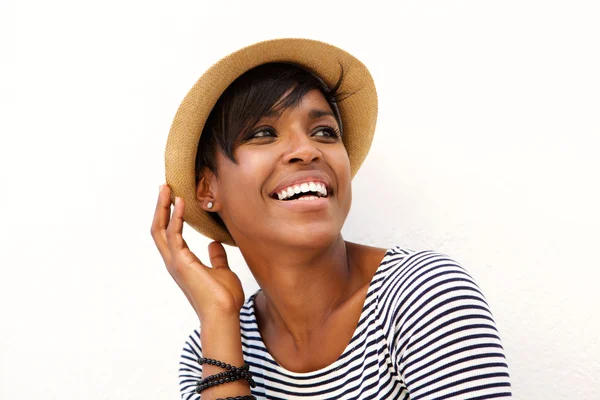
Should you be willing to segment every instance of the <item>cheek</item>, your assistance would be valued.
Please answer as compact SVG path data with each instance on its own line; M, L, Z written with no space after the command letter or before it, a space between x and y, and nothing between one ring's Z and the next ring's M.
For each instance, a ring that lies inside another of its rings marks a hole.
M330 163L337 176L339 184L345 187L350 185L351 178L350 163L348 155L345 148L341 146L341 149L337 149L330 159Z
M221 180L224 191L222 194L224 202L235 204L241 202L247 202L259 198L255 195L260 195L264 184L272 169L274 162L270 159L269 155L262 152L248 152L240 151L234 154L237 164L225 158L221 164L220 162Z
M352 177L351 179L350 161L345 147L341 146L333 151L329 152L327 159L329 165L333 171L336 177L339 204L342 210L346 215L349 212L352 200L351 183Z

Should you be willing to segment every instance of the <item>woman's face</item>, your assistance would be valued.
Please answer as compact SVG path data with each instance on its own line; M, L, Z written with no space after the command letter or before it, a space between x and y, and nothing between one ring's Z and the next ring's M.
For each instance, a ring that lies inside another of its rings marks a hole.
M218 177L213 177L213 186L215 198L219 205L219 213L237 243L266 243L308 247L317 247L332 243L338 237L351 205L351 182L349 158L339 135L339 127L330 106L319 90L312 90L305 95L297 106L284 110L279 114L267 115L256 124L249 138L245 140L234 150L237 165L218 151L217 160Z

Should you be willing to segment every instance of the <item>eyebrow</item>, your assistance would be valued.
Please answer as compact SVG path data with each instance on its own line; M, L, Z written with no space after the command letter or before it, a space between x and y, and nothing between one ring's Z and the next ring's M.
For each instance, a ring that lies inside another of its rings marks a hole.
M330 116L334 118L336 118L333 112L327 110L317 109L314 109L310 110L308 115L310 119L317 119L324 116ZM276 110L271 110L264 115L264 117L270 118L271 117L279 117L281 114L281 112Z
M311 119L315 119L319 118L323 116L330 116L335 118L335 115L330 111L324 110L314 109L309 112L309 118Z

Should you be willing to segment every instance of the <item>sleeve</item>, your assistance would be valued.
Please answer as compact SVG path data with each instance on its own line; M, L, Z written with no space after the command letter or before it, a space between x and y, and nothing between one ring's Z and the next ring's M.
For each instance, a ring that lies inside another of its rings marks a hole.
M391 302L393 334L391 351L395 366L409 393L411 400L458 399L490 399L511 397L511 388L507 362L496 325L486 299L473 279L457 262L442 254L431 252L421 252L409 257L392 277L387 291Z
M202 351L200 343L200 328L198 328L189 336L184 345L179 363L179 386L181 398L183 400L196 400L200 399L200 395L195 392L197 381L202 378L202 368L198 361L198 360L202 355Z

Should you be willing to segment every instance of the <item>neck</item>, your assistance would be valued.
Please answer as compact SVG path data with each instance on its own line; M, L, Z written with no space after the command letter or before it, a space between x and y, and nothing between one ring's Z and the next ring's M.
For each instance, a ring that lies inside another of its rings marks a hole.
M346 244L340 235L332 244L324 248L312 250L302 249L254 249L250 252L241 249L248 264L262 291L263 297L260 301L260 320L271 329L292 336L296 345L310 340L311 333L323 327L328 318L356 289L358 281L357 274L352 271Z

